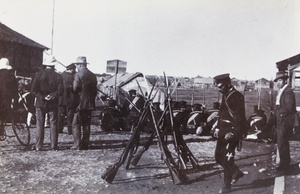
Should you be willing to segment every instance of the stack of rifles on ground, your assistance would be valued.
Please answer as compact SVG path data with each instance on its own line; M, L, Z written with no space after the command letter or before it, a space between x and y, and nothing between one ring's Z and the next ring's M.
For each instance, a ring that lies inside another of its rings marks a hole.
M166 91L166 97L165 107L163 111L159 117L155 115L155 109L153 105L153 100L157 92L153 95L152 93L156 83L153 86L149 94L148 98L145 98L146 100L143 108L140 115L139 120L134 128L131 136L127 144L118 161L107 169L100 177L109 183L112 183L115 177L120 166L122 166L127 160L126 169L129 169L130 164L136 166L141 157L144 152L148 150L154 138L157 137L158 143L160 147L161 153L162 158L168 167L174 185L175 184L181 184L187 181L189 179L185 173L184 169L187 169L187 164L190 162L193 168L197 168L199 166L197 161L186 144L184 140L181 132L179 128L174 125L174 118L173 118L171 102L172 102L170 90L167 77L164 75L165 79ZM155 129L149 137L147 141L141 149L137 152L140 136L141 131L143 130L144 122L149 120L152 122ZM167 135L172 135L172 140L176 154L172 153L169 149L167 145L167 141L168 139Z

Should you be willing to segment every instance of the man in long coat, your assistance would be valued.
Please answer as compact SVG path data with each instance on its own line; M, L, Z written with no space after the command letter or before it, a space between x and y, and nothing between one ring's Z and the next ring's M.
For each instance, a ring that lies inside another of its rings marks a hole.
M74 143L71 149L80 150L87 150L88 148L90 136L91 113L95 106L95 99L97 95L97 79L95 75L87 68L87 64L86 57L80 55L75 63L74 63L78 71L75 75L73 84L73 88L75 95L79 96L79 99L77 107L75 111L73 120L72 125L73 126L72 131L73 137L74 139ZM83 131L83 135L81 139L81 129Z

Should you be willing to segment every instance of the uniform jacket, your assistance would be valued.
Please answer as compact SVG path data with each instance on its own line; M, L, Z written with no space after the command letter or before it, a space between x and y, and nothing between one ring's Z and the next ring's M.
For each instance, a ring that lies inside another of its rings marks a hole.
M219 119L218 123L219 133L219 138L224 138L225 134L229 132L233 133L235 138L239 138L242 130L246 121L245 114L244 100L244 96L234 88L231 88L228 93L223 95L219 113Z
M86 68L82 68L81 71L77 72L75 75L73 85L73 89L76 94L74 94L79 96L79 99L77 107L78 110L93 110L95 107L95 99L97 95L97 79L95 75L90 71Z
M275 110L276 114L277 128L280 127L293 127L294 125L295 118L296 108L295 96L291 88L288 86L283 92L281 95L280 101L280 105L277 105Z
M60 105L69 107L74 106L75 99L74 98L73 84L74 78L74 74L65 71L61 74L63 81L63 90L64 88L63 94L59 99L59 103Z
M48 107L49 108L57 108L58 106L58 98L62 95L63 91L63 83L61 75L55 72L54 69L49 69L45 68L47 69L42 70L36 74L32 84L31 92L33 93L36 98L35 101L35 107L40 108ZM46 95L50 95L54 96L54 99L49 101L45 100Z

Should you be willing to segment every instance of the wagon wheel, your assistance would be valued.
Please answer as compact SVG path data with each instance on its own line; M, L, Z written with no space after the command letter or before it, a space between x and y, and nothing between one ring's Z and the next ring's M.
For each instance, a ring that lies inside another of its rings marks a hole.
M30 142L30 130L26 122L19 122L18 120L14 119L12 119L12 128L15 135L20 144L24 146L29 146Z

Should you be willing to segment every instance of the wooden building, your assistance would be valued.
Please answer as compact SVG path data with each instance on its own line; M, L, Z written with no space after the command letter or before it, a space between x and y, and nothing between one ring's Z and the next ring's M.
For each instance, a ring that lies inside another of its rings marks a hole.
M0 22L0 58L8 58L13 69L16 70L16 73L18 76L33 77L36 71L38 71L43 61L43 52L48 49L50 49L34 41L15 31Z

